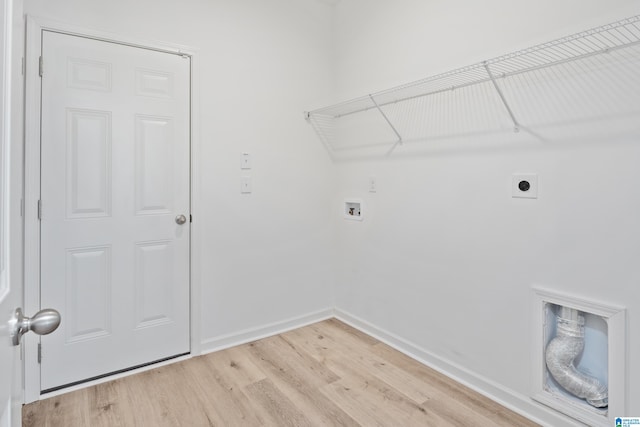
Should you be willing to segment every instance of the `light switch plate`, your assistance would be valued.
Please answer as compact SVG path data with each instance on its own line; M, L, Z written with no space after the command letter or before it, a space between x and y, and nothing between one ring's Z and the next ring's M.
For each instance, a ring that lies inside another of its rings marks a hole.
M241 179L241 193L246 194L247 194L252 192L252 185L251 176L242 176Z
M525 198L538 199L538 175L534 173L516 173L512 175L512 198Z
M241 169L251 169L252 166L251 161L251 155L248 153L242 153L241 156Z

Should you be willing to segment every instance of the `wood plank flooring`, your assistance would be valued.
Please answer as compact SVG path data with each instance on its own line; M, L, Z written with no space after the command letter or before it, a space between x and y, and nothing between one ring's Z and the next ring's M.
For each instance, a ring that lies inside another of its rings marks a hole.
M366 335L335 319L331 319L272 337L174 364L26 405L23 410L23 427L46 427L189 426L429 426L440 427L457 426L533 426L537 425Z

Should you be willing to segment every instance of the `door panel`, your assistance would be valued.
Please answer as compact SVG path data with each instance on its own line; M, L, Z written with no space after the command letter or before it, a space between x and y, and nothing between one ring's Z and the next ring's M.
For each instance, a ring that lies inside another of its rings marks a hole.
M74 109L67 109L67 127L68 131L66 188L67 200L67 219L79 219L93 217L110 216L111 206L111 184L112 180L111 155L111 112L105 112Z
M172 212L172 203L170 182L173 156L171 143L173 131L171 120L167 118L137 115L136 120L136 204L136 210L138 215L149 214L162 214Z
M172 313L173 309L171 302L172 271L173 248L170 241L138 243L136 249L136 294L136 328L150 327L169 322L174 317Z
M102 246L67 250L66 257L67 268L66 291L67 300L65 306L66 310L65 323L68 323L66 342L71 343L94 339L112 333L111 322L112 311L111 302L112 283L110 278L111 264L110 246Z
M41 390L48 390L189 352L189 222L179 226L174 219L178 215L189 215L189 59L172 54L52 32L43 31L41 189L42 209L41 232L41 305L59 308L64 320L58 334L42 337Z

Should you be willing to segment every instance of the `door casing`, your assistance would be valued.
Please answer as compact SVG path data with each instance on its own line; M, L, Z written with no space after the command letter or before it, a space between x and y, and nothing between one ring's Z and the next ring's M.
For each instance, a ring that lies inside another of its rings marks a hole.
M200 282L201 236L199 224L201 196L199 174L200 169L199 116L199 74L198 49L186 46L170 44L127 37L117 34L94 31L72 25L27 16L25 67L26 90L25 97L25 184L24 207L25 232L24 265L24 307L26 313L35 312L40 309L40 223L38 217L38 201L40 197L40 118L41 81L39 76L42 34L45 30L159 51L189 56L191 60L190 115L191 163L190 168L191 204L190 208L192 217L190 247L191 256L190 261L190 332L191 358L201 353L200 313ZM38 337L32 333L24 337L24 371L25 403L29 403L40 399L40 367L38 363ZM93 383L84 383L85 387Z

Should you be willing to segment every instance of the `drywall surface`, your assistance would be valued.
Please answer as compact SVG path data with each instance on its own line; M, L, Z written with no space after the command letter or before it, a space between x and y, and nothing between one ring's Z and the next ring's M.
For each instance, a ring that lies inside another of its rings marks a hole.
M194 217L201 244L201 292L195 298L201 305L201 322L194 330L199 330L205 351L208 342L254 328L301 316L331 307L332 267L328 259L330 245L332 177L330 160L303 120L303 112L309 103L327 104L332 84L330 73L330 55L331 7L317 0L235 1L177 1L160 0L87 2L80 0L26 0L25 12L34 16L121 35L190 46L199 48L200 147L196 167L201 194L195 194L199 215ZM252 194L241 194L241 175L252 175ZM240 170L242 152L251 153L252 170Z
M588 136L543 132L547 137L539 139L523 132L496 136L477 134L458 138L429 140L398 147L390 156L371 156L352 149L348 160L337 162L338 192L335 198L338 274L335 296L337 309L374 331L381 331L402 347L422 349L440 368L460 367L460 378L485 391L501 389L504 402L528 412L550 426L571 422L529 402L532 375L539 375L541 367L531 367L531 287L535 286L628 308L627 416L640 413L640 323L640 220L640 201L636 184L640 180L638 124L605 121L588 124L598 131ZM344 0L337 5L334 26L338 102L457 68L640 13L637 2L562 1L521 2L499 1L481 2ZM511 198L513 173L538 173L538 199ZM345 198L363 198L366 210L363 222L342 220L339 207ZM548 105L558 107L552 94L546 93ZM372 175L376 181L376 193L368 192Z

